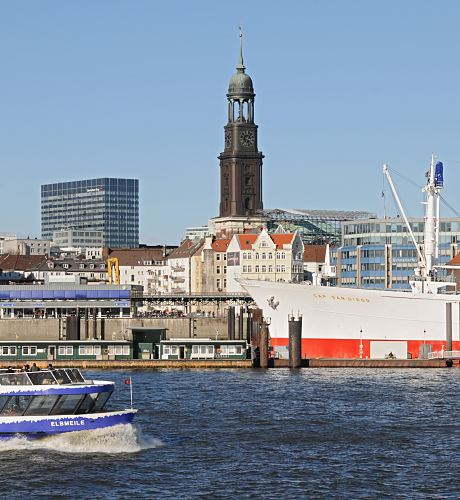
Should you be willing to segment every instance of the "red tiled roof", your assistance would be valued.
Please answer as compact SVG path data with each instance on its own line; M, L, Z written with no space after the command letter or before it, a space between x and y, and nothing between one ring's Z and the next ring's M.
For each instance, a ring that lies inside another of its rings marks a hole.
M450 260L447 264L447 265L454 266L459 266L460 268L460 251L458 254L454 256L454 258Z
M243 250L248 250L252 249L252 246L255 242L259 235L257 234L238 234L237 236L239 241L240 247Z
M278 249L282 249L284 245L293 243L292 242L294 237L294 233L279 233L275 234L271 234L270 236L272 240L276 245L277 250Z
M43 263L47 261L47 255L21 255L5 254L0 256L0 267L4 272L17 271L27 271L35 269Z
M214 251L219 252L225 252L227 249L231 240L232 239L217 239L212 243L212 247Z
M326 249L327 245L304 245L303 262L309 262L324 263L325 259Z

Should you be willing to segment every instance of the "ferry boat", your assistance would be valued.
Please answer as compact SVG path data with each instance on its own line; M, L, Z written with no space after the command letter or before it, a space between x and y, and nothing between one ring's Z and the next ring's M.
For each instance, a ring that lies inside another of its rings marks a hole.
M286 357L288 342L288 317L293 316L302 316L302 356L308 358L383 358L387 357L408 358L428 357L430 351L443 353L460 349L460 298L454 283L437 280L435 262L439 230L439 205L440 191L443 185L443 166L441 162L435 163L432 156L430 168L427 173L427 182L423 190L426 196L424 243L423 253L416 241L386 165L384 170L419 257L419 263L409 291L384 290L323 286L320 279L317 283L287 283L256 280L237 280L256 302L269 326L271 345L280 357Z
M29 438L37 438L52 434L75 431L98 429L132 422L137 410L132 408L118 411L110 411L105 408L114 388L114 382L90 380L85 379L78 369L70 368L58 368L36 371L0 370L0 439L9 438L19 433Z

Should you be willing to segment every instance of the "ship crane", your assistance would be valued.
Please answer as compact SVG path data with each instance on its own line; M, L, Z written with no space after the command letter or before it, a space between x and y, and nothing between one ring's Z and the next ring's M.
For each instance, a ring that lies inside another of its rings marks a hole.
M443 165L441 162L435 163L434 154L432 156L430 168L426 174L427 179L427 183L422 190L426 194L425 208L424 231L424 244L422 253L413 233L413 232L390 174L388 165L383 165L383 171L388 181L394 198L403 217L404 221L413 243L417 251L419 261L418 266L415 271L416 277L422 278L410 282L412 290L416 292L427 293L437 293L438 289L446 286L446 284L433 281L434 271L433 258L438 258L439 226L439 208L440 192L443 186ZM435 207L435 197L436 199L436 210Z

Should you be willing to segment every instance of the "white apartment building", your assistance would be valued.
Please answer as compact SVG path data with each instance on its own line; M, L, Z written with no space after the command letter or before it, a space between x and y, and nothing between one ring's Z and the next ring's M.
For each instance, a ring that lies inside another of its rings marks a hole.
M237 234L233 236L227 250L226 270L227 274L227 292L243 292L242 288L237 281L237 278L273 281L298 282L303 281L303 257L304 245L298 233L284 233L270 234L265 230L257 234Z

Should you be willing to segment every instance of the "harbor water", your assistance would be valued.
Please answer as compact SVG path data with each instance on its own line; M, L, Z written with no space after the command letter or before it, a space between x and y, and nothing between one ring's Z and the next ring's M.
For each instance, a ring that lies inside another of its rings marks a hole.
M17 438L0 443L0 493L5 498L32 496L36 498L191 498L231 499L274 498L458 498L460 427L460 369L386 369L214 370L100 371L87 374L95 378L117 381L112 407L129 406L129 386L122 384L125 378L132 376L135 407L139 408L136 425L59 435L32 442Z

